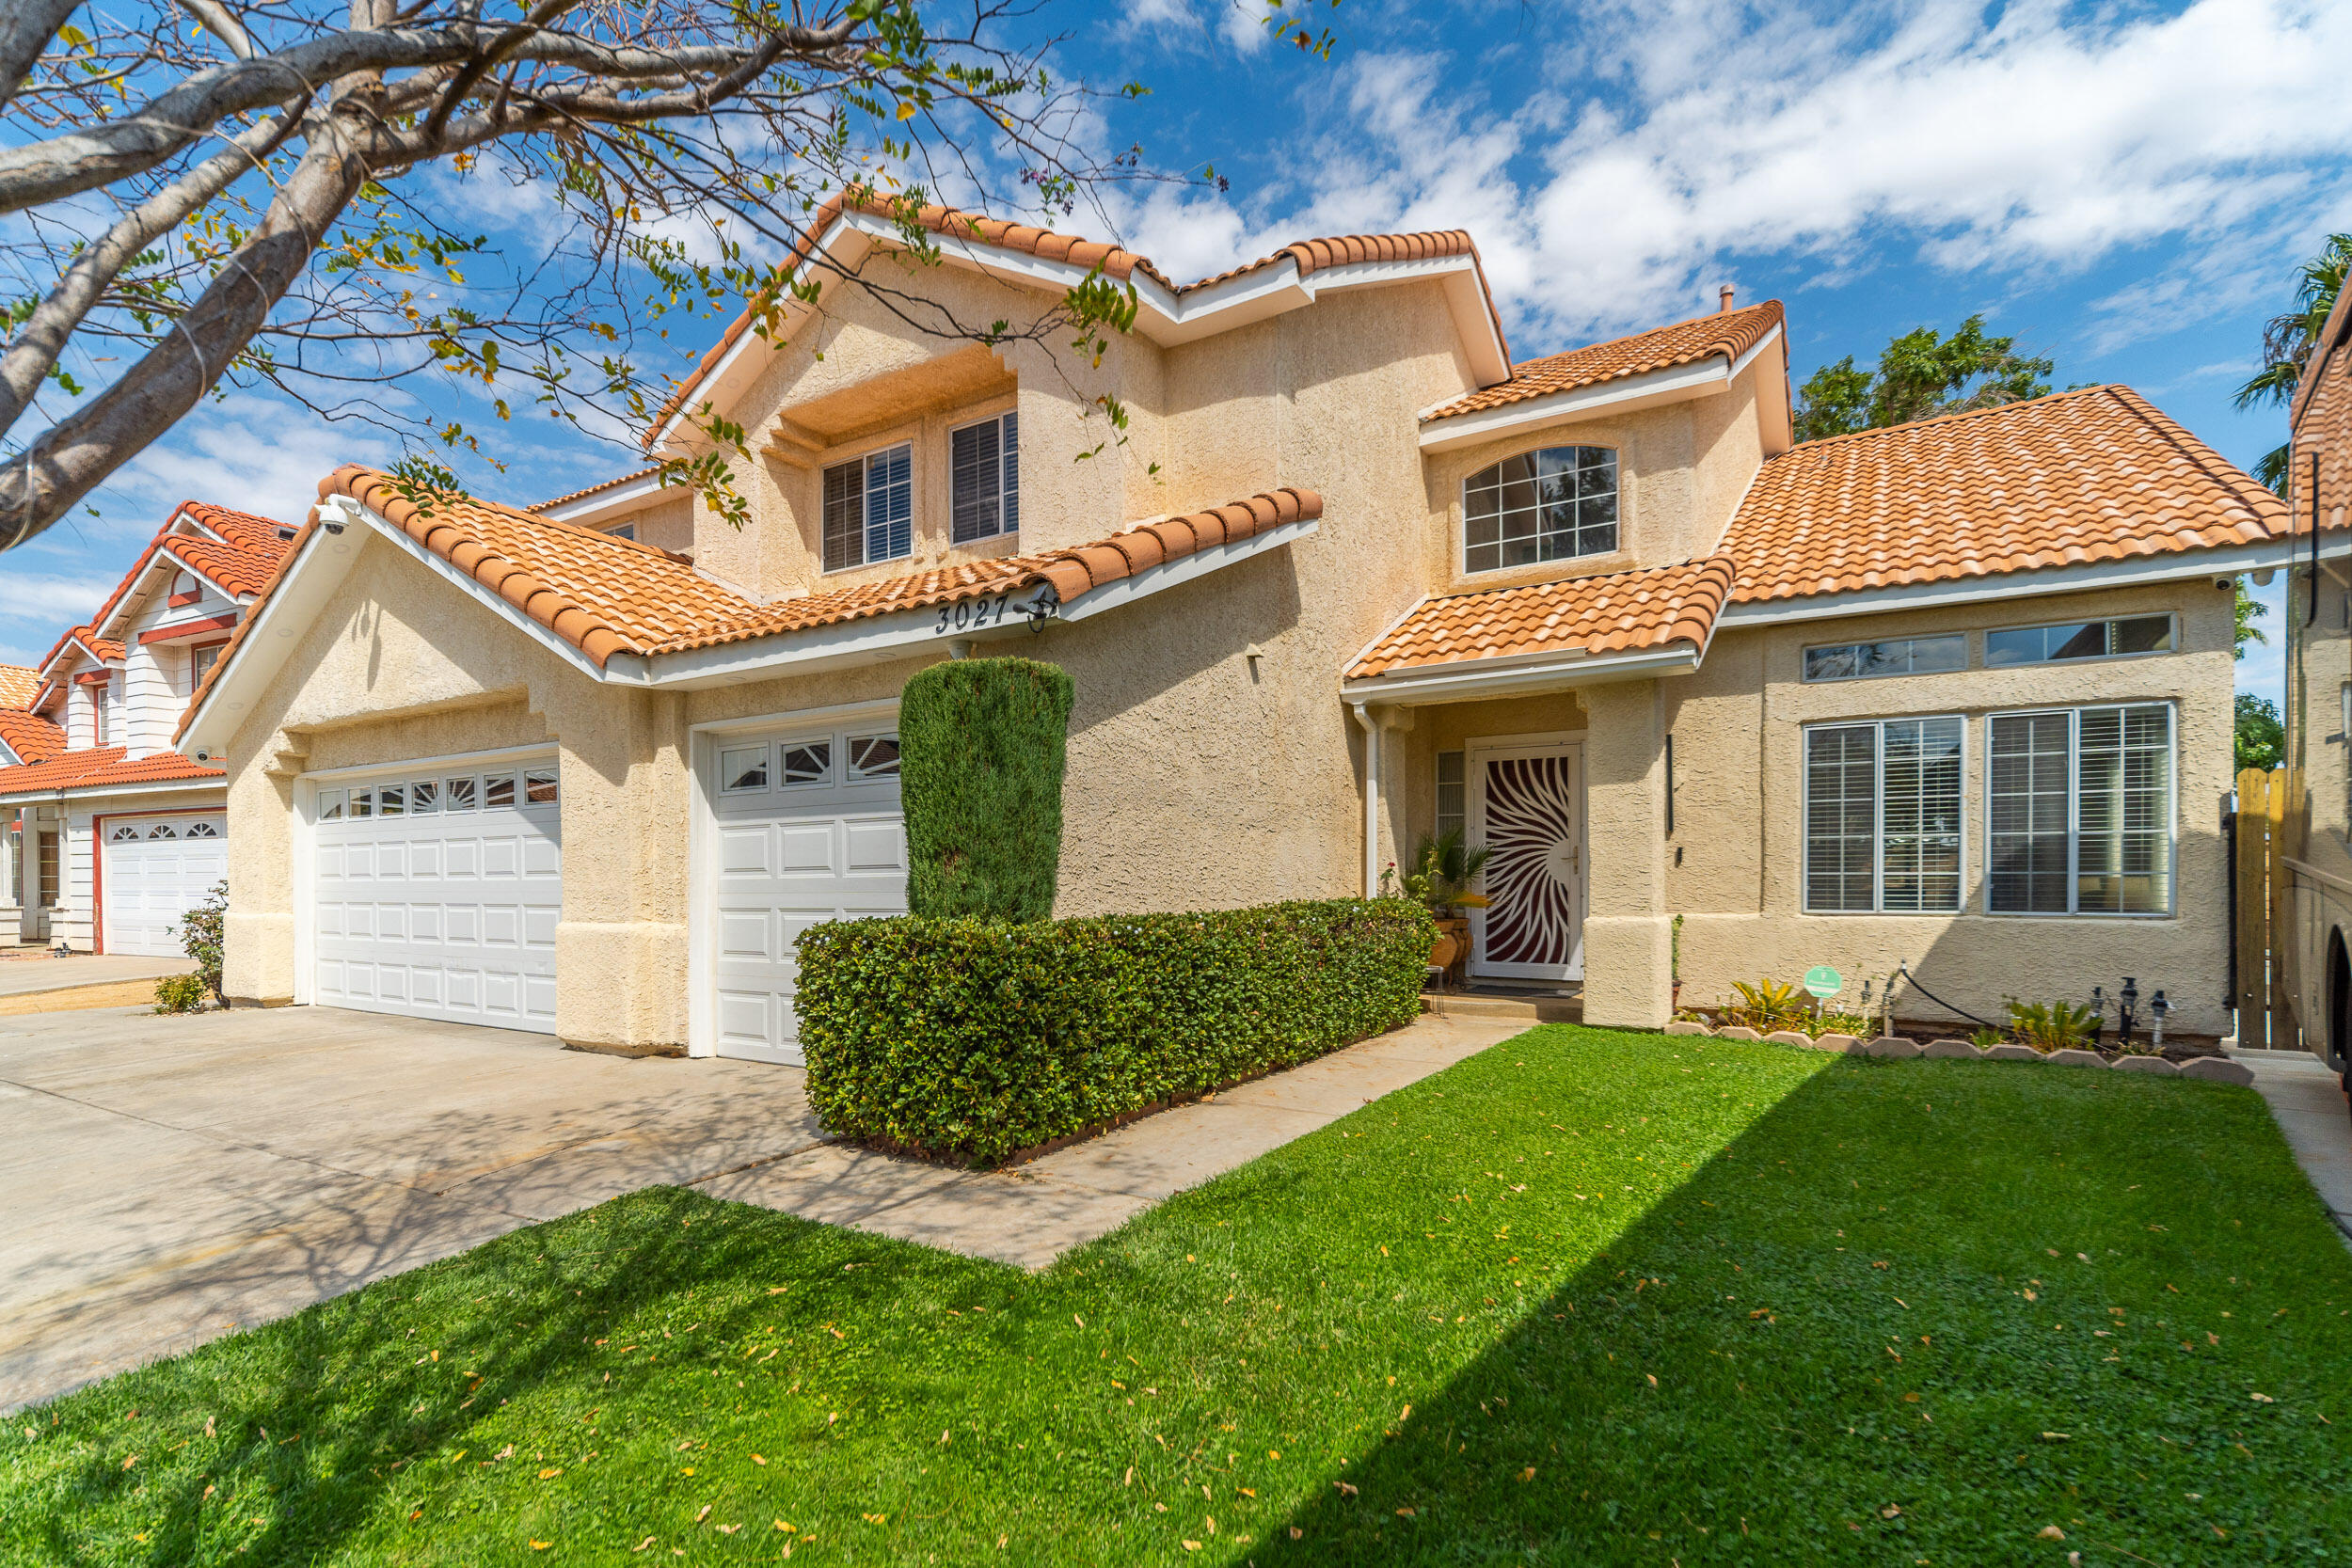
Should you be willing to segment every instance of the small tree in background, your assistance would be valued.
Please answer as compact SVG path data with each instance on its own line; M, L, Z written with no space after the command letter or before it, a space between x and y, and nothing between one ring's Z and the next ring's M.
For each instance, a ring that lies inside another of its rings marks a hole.
M2268 700L2251 692L2238 692L2235 697L2234 754L2236 769L2272 770L2283 765L2283 724L2277 706Z
M1795 419L1797 440L1807 441L2036 398L2049 394L2054 361L2017 354L2014 337L1987 335L1981 313L1969 316L1947 339L1926 325L1892 338L1874 367L1859 368L1851 355L1820 369L1799 388Z
M909 680L902 693L899 719L901 784L909 858L908 902L911 913L926 916L972 915L1018 923L1050 918L1057 879L1068 722L1073 701L1072 678L1058 666L1022 658L966 658L933 665Z

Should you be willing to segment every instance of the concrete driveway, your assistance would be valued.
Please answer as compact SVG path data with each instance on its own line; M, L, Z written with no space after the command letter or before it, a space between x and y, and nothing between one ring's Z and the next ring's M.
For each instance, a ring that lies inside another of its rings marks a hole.
M794 1153L822 1142L795 1069L739 1062L619 1058L567 1051L543 1037L315 1008L171 1017L109 1011L0 1017L0 1180L8 1222L0 1230L0 1409L36 1401L470 1247L505 1232L656 1183L686 1183Z

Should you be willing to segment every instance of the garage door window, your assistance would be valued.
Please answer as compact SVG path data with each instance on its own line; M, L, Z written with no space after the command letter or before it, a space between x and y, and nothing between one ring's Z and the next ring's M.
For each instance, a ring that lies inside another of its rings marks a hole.
M559 796L558 775L552 770L528 772L525 776L526 805L545 805L557 803Z
M193 839L214 838L218 836L217 831L211 822L199 821L188 829L187 837Z
M782 747L782 782L787 786L821 784L831 779L831 741L811 742Z
M434 815L439 811L439 784L436 780L415 781L410 786L410 814L416 816Z
M498 809L512 808L516 800L516 785L514 774L487 775L484 781L485 809Z
M405 793L404 784L392 784L378 786L376 793L376 814L378 817L398 817L405 815Z
M720 768L723 793L737 794L764 790L769 787L768 747L758 747L727 749L721 752Z
M344 815L345 794L342 789L323 789L318 793L316 814L318 821L331 821L342 819Z
M447 778L443 786L443 810L453 814L472 812L475 808L478 791L478 780L469 776Z
M899 743L897 734L853 737L849 742L851 779L861 780L898 776L899 769Z
M178 835L174 828L167 824L158 824L150 830L148 836L151 840L166 840L176 839Z

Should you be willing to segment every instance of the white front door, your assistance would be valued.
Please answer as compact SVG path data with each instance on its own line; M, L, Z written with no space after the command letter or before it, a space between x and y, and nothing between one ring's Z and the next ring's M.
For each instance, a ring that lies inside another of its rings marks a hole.
M904 913L907 869L895 727L885 720L861 727L788 728L707 738L702 776L712 818L705 885L713 891L710 918L696 940L709 944L711 1034L719 1055L790 1064L803 1061L793 1001L797 937L820 921Z
M175 927L183 915L228 876L224 815L217 813L103 817L99 824L102 856L99 899L102 914L103 950L110 955L181 957L184 950Z
M1468 840L1492 849L1482 878L1488 906L1471 911L1473 944L1470 971L1473 975L1551 980L1582 979L1582 925L1588 901L1581 746L1575 743L1483 744L1473 741L1468 749Z
M421 761L392 774L321 787L316 793L313 895L314 1000L322 1005L547 1033L556 1024L555 936L562 911L561 813L558 767L551 757L544 762L493 768Z

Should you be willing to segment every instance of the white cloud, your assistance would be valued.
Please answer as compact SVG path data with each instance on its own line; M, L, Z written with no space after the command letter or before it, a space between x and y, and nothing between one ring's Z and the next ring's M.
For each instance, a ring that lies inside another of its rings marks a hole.
M1271 35L1264 20L1268 13L1263 0L1132 0L1123 8L1118 26L1120 32L1187 40L1205 50L1210 36L1220 37L1229 47L1246 55L1261 51Z
M395 444L381 433L356 422L326 423L301 409L261 396L233 394L222 403L206 404L112 477L99 496L103 514L133 519L140 546L180 500L193 499L299 524L317 499L317 482L337 467L351 462L380 464L394 460Z

